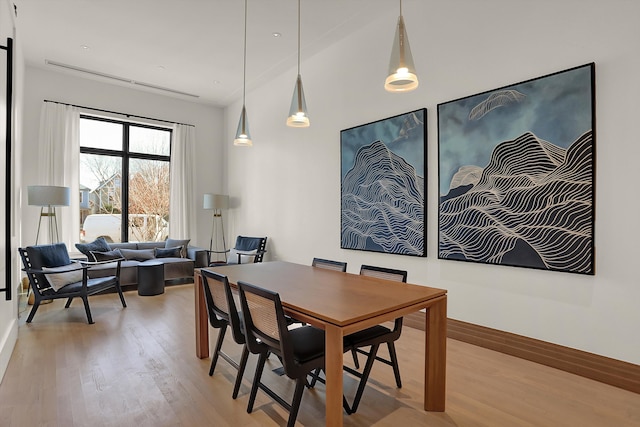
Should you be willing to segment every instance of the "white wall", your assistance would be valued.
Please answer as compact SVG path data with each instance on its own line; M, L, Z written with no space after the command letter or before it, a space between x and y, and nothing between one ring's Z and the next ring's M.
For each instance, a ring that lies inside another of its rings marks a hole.
M639 239L637 172L640 144L637 139L637 103L640 93L640 28L637 24L640 8L637 1L545 1L531 2L506 0L427 2L415 0L404 2L405 19L420 81L418 90L404 94L386 94L383 87L397 16L373 22L366 29L311 58L302 58L302 73L311 120L309 129L289 129L284 125L295 80L295 70L247 94L246 101L254 148L230 147L240 111L239 102L225 109L228 152L228 191L237 209L229 210L229 234L269 235L268 258L308 263L316 256L348 261L350 272L357 272L363 262L409 270L409 282L449 289L449 317L640 364L640 350L636 327L640 322L640 281L637 274L636 243ZM591 62L596 62L597 122L596 276L589 276L437 260L437 104ZM428 258L416 258L340 249L340 130L420 108L428 107L428 240Z
M25 153L37 153L40 113L43 100L49 100L170 121L195 125L196 132L196 155L194 195L198 234L190 237L193 245L204 247L208 247L210 232L211 211L203 211L202 206L203 193L220 193L223 188L224 164L224 147L222 143L223 124L223 109L116 85L108 84L63 73L32 67L27 67L26 77L23 149ZM22 172L24 187L37 184L37 159L27 155L24 160ZM23 192L21 218L25 224L37 224L39 210L35 207L27 205L25 191ZM36 233L34 227L23 227L22 241L28 244L35 242Z

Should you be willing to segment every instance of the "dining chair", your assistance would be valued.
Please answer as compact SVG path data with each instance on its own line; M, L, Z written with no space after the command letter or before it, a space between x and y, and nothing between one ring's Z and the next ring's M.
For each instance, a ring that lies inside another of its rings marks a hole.
M325 259L319 258L313 258L312 266L315 267L333 270L337 271L346 272L347 267L347 263L343 262Z
M305 385L310 385L307 381L307 376L314 373L318 369L324 369L325 361L325 335L323 330L310 326L303 326L289 330L279 294L239 280L238 285L241 305L247 336L247 345L250 352L259 355L247 409L248 414L252 412L258 388L262 390L279 404L289 411L287 427L293 427L297 417ZM296 381L294 393L291 403L286 402L283 398L261 382L261 378L264 367L270 353L275 354L282 362L285 375ZM349 409L345 398L343 396L343 405L348 414Z
M403 318L396 318L394 324L394 328L390 329L382 325L376 325L344 337L345 350L351 350L356 368L359 368L357 353L368 355L362 373L348 367L343 367L346 371L360 378L360 382L350 409L352 413L356 412L373 365L376 360L386 364L392 366L397 387L401 389L402 385L394 342L401 336ZM407 283L407 271L367 265L361 265L360 275ZM386 342L390 358L386 359L377 355L378 347ZM370 346L368 351L363 349Z
M238 371L232 395L233 399L236 398L241 384L249 353L245 335L243 331L243 324L242 313L237 310L235 302L228 280L227 276L203 269L201 271L207 309L211 326L220 330L213 355L209 372L209 376L213 375L219 355ZM222 346L227 327L231 327L232 335L235 342L243 346L242 352L239 364L222 350Z

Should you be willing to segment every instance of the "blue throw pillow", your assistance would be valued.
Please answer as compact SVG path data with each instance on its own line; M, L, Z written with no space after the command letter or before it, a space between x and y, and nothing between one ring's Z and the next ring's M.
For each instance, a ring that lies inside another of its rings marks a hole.
M122 256L127 260L132 260L143 261L153 259L155 258L153 249L131 250L133 249L120 249Z
M178 247L170 248L155 248L155 257L158 258L167 258L171 257L176 258L181 258L181 252L182 248L183 247L179 246Z
M165 248L172 248L174 247L181 246L181 253L180 257L184 257L183 258L187 256L187 247L190 241L190 239L177 239L167 238L165 241Z
M115 260L124 258L122 254L119 249L113 249L115 250L105 252L101 252L91 251L91 253L94 258L96 262Z
M111 250L107 242L102 236L92 242L88 243L76 243L75 246L78 250L86 256L89 261L96 261L94 257L90 252L106 252Z

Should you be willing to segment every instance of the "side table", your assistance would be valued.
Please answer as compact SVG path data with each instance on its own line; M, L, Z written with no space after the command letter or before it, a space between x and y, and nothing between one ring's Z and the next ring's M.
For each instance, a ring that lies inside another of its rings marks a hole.
M139 265L138 266L137 275L138 273L138 295L143 296L150 296L162 294L165 290L164 271L164 265L162 262L154 261L149 261Z

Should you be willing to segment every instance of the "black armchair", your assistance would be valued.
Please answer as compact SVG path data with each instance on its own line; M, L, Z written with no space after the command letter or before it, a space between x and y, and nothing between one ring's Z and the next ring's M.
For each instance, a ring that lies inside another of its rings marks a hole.
M208 251L211 258L211 254L229 253L228 254L226 263L222 262L210 262L210 266L229 264L256 263L262 262L266 251L267 237L256 237L238 236L236 240L235 246L231 249L224 251Z
M66 298L65 308L68 308L75 297L80 297L83 301L89 325L94 323L92 317L88 300L88 296L113 288L117 290L123 307L127 307L122 291L119 278L121 260L115 260L104 262L71 262L65 243L57 244L30 246L18 249L24 266L23 270L28 277L31 289L34 295L34 303L26 321L27 323L31 322L42 301ZM98 278L88 278L87 272L93 265L108 263L116 263L116 275Z

